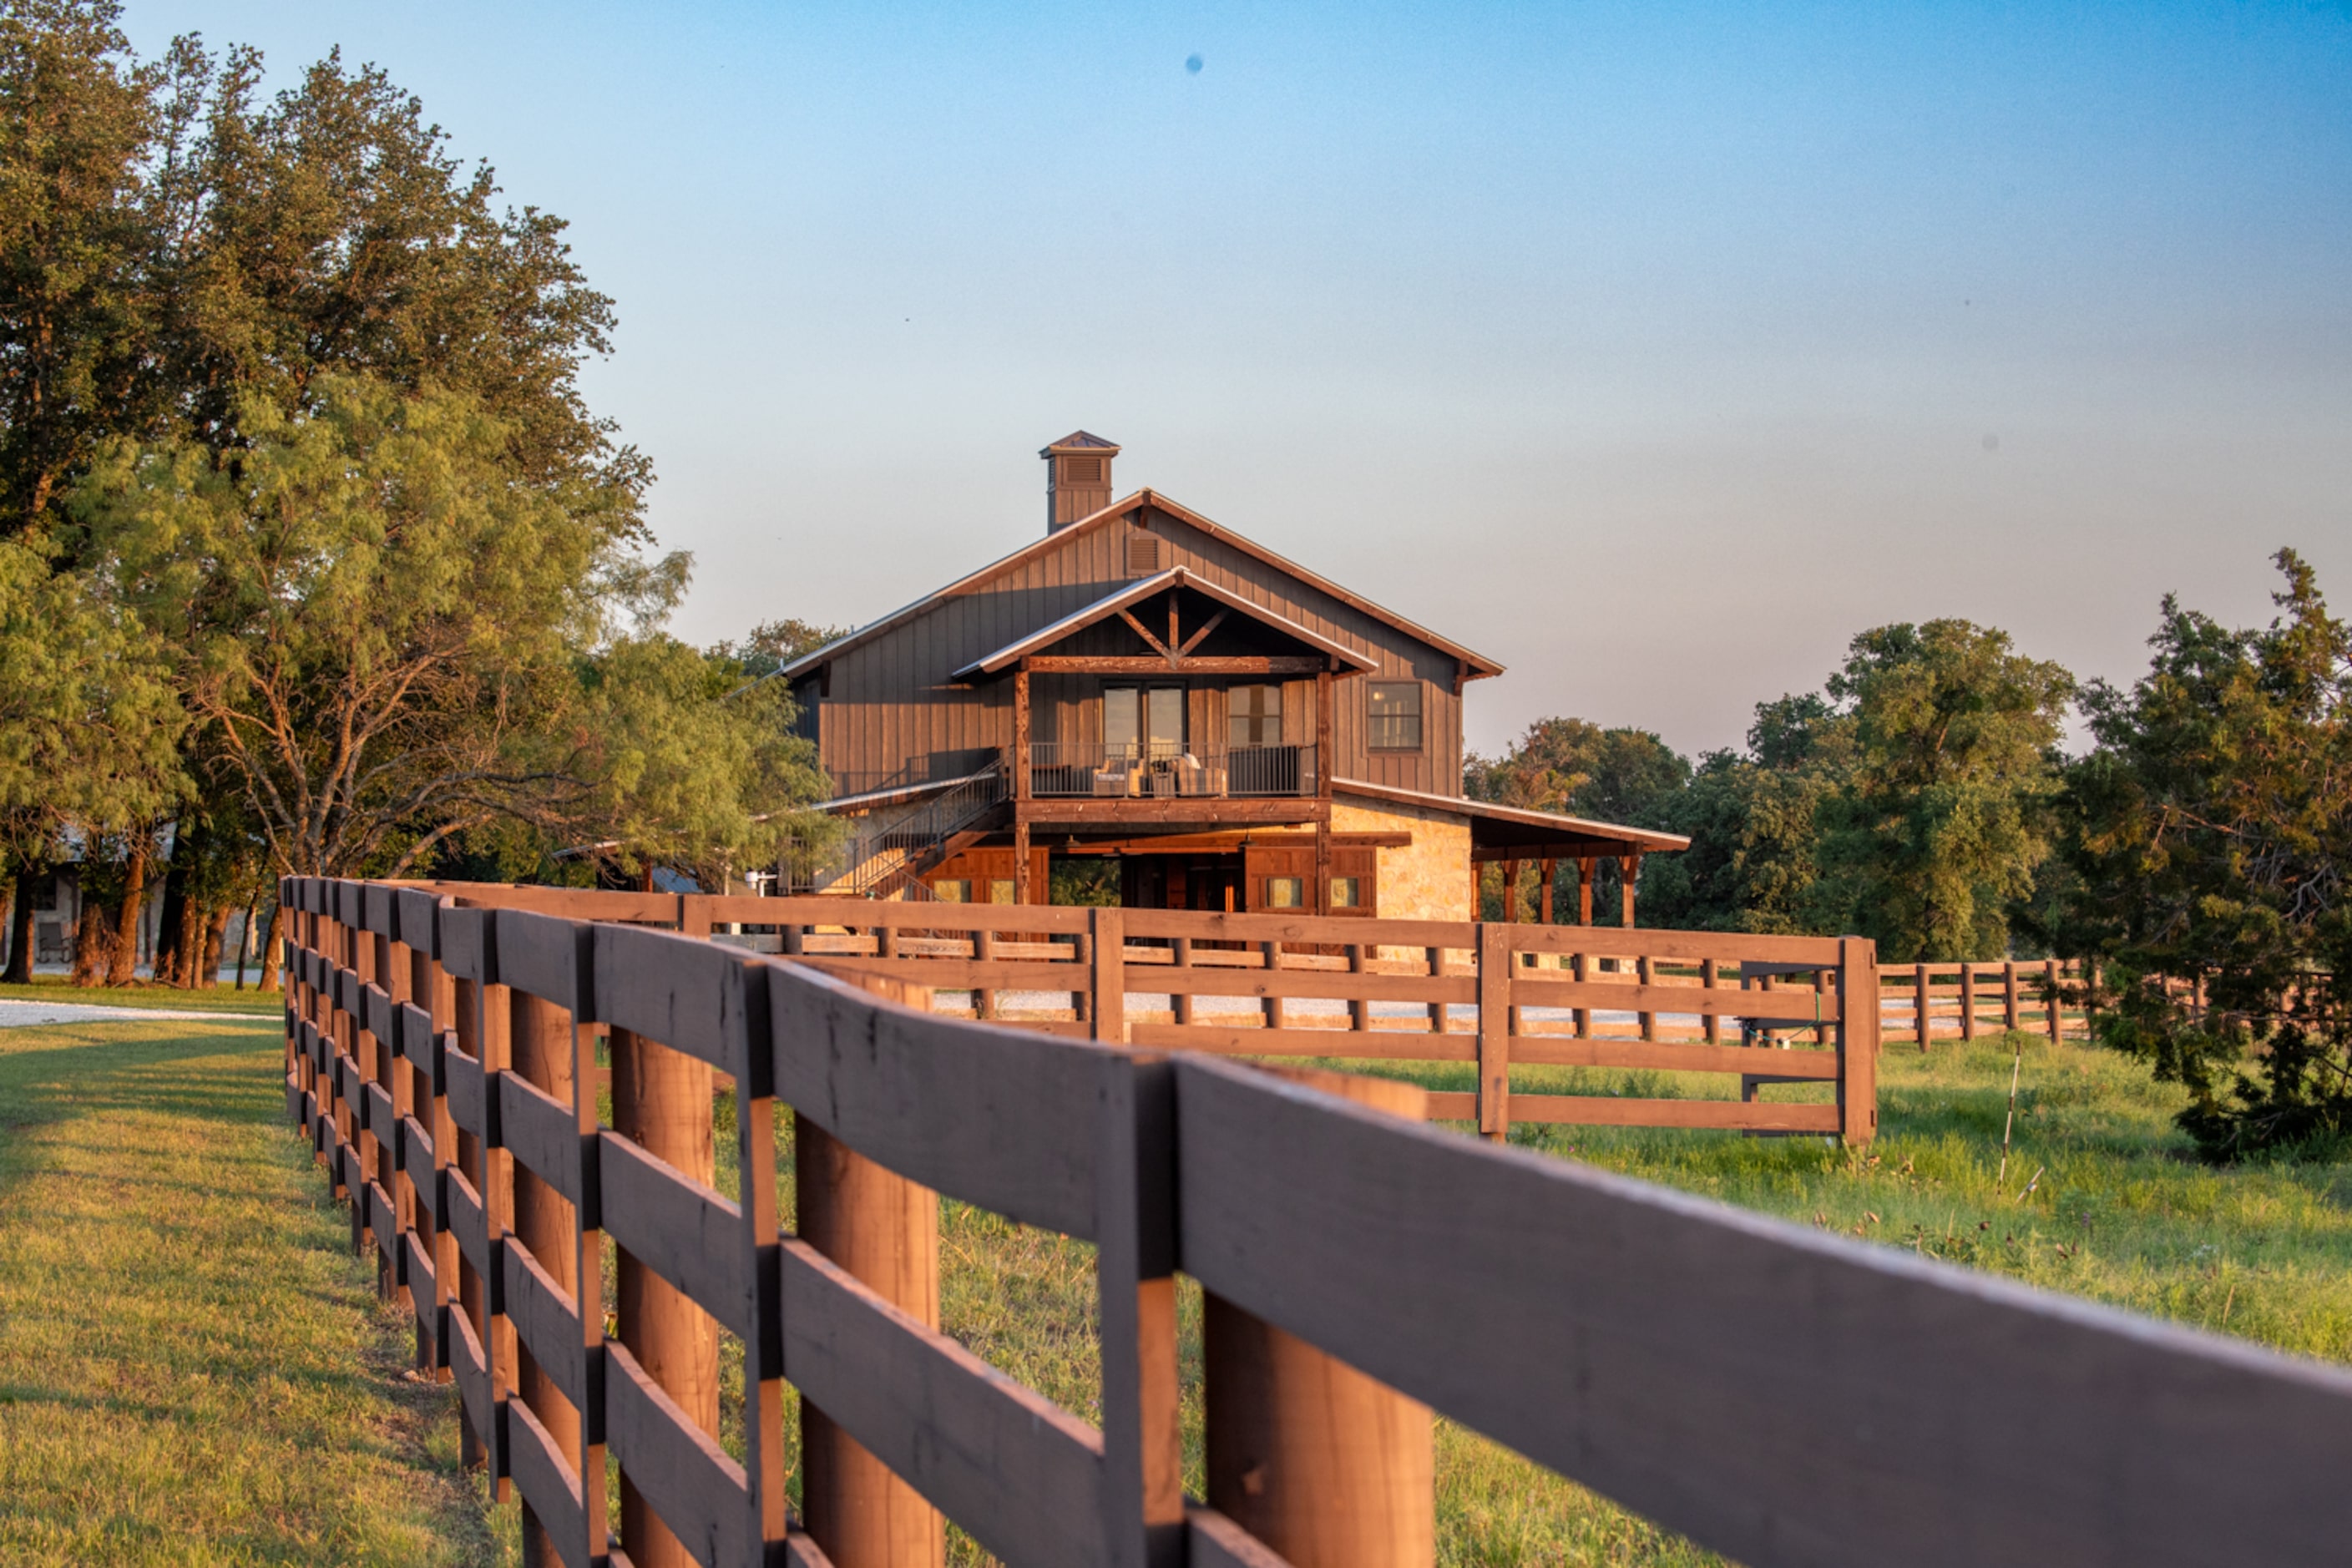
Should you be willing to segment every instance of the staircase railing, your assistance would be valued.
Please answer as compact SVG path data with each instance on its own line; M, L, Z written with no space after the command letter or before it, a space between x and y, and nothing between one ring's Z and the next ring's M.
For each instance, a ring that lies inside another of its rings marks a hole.
M917 874L926 857L959 832L966 830L1003 803L1007 794L1005 772L1001 762L908 810L859 828L838 857L810 872L808 890L859 897L877 897L894 892L917 900L929 898L929 891Z

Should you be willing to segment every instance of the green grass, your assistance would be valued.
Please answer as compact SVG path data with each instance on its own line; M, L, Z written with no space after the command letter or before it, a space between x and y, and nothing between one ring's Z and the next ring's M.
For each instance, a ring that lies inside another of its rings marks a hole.
M0 1031L0 1561L509 1563L515 1510L485 1510L455 1466L456 1415L448 1391L408 1383L405 1321L381 1307L300 1142L283 1128L274 1036L227 1021ZM1852 1235L2317 1357L2352 1362L2352 1167L2284 1160L2221 1171L2198 1164L2168 1121L2179 1095L2105 1052L2027 1037L2010 1169L1999 1172L2011 1040L1938 1046L1931 1058L1893 1044L1882 1060L1882 1137L1854 1155L1822 1139L1521 1125L1515 1142ZM1092 1249L951 1202L942 1215L942 1322L975 1352L1089 1420L1099 1416ZM1438 1424L1439 1560L1447 1564L1706 1564L1714 1556L1449 1423ZM1724 1079L1540 1068L1515 1074L1516 1087L1657 1096L1727 1094ZM1189 1489L1202 1489L1198 1290L1181 1297ZM1439 1089L1471 1088L1468 1067L1377 1065ZM739 1448L740 1347L728 1346L727 1438ZM785 1214L792 1212L789 1118L779 1132ZM951 1531L950 1562L985 1563L976 1545ZM735 1144L722 1101L721 1162Z
M289 1563L447 1564L497 1562L485 1512L457 1465L448 1391L408 1380L413 1330L406 1317L376 1303L372 1270L351 1256L348 1225L284 1120L279 1038L267 1026L223 1022L142 1022L0 1030L0 1563L215 1564Z
M237 991L229 981L215 988L187 990L142 981L120 987L75 987L66 976L40 975L28 984L0 984L0 998L45 1001L92 1005L277 1016L282 1011L282 996L275 992L266 994L257 992L257 972L249 972L247 990Z
M2221 1171L2197 1164L2169 1120L2181 1097L2132 1063L2084 1046L2024 1037L2017 1124L2005 1175L2000 1148L2015 1036L1938 1047L1931 1058L1892 1045L1882 1059L1881 1138L1869 1151L1850 1154L1825 1139L1521 1124L1514 1142L1847 1234L2313 1356L2352 1362L2352 1168L2284 1161ZM997 1365L1089 1418L1096 1415L1090 1251L950 1203L943 1219L943 1322L948 1331ZM1442 1420L1436 1432L1440 1563L1451 1564L1713 1564L1722 1560L1476 1436ZM1704 1076L1537 1068L1514 1072L1515 1087L1642 1096L1728 1097L1728 1080ZM1188 1490L1202 1489L1197 1290L1183 1305ZM1333 1062L1459 1090L1474 1088L1471 1067ZM951 1536L952 1563L989 1561L966 1541ZM1821 1099L1819 1086L1768 1089L1772 1098Z

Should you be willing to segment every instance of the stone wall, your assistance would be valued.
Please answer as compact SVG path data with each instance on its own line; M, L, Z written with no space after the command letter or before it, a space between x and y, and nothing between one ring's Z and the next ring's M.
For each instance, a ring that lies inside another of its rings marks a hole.
M1377 916L1388 919L1419 919L1465 921L1475 919L1475 880L1471 860L1471 834L1467 817L1430 808L1334 796L1331 825L1333 833L1412 833L1413 841L1410 847L1382 847L1377 851Z

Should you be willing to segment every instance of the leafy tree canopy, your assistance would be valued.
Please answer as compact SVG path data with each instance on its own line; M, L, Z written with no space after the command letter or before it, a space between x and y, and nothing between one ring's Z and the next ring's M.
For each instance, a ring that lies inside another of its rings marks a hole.
M2094 681L2083 699L2098 747L2069 770L2062 842L2075 879L2059 940L2109 960L2101 1031L2107 1043L2151 1061L2158 1077L2185 1083L2193 1098L2179 1121L2207 1152L2221 1158L2352 1131L2352 630L2330 615L2311 567L2292 551L2280 551L2280 616L2263 629L2231 629L2165 598L2148 674L2126 689Z
M2007 634L1959 619L1880 627L1854 637L1845 664L1828 682L1828 694L1853 721L1853 764L1843 785L1823 803L1822 870L1832 885L1816 893L1817 907L1843 907L1849 929L1875 938L1882 958L1899 963L1995 958L2008 949L2010 906L2031 893L2035 868L2049 854L2047 807L2058 786L2056 747L2075 682L2062 667L2017 655Z

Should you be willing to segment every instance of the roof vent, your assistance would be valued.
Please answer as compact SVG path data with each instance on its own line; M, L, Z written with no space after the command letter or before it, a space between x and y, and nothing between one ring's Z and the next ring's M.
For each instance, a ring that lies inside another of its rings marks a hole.
M1055 532L1108 506L1111 499L1111 461L1122 449L1116 444L1079 429L1042 449L1039 455L1049 462L1048 494L1048 533Z
M1126 535L1126 575L1130 578L1141 578L1155 575L1164 569L1162 542L1158 536L1145 530L1136 529Z

